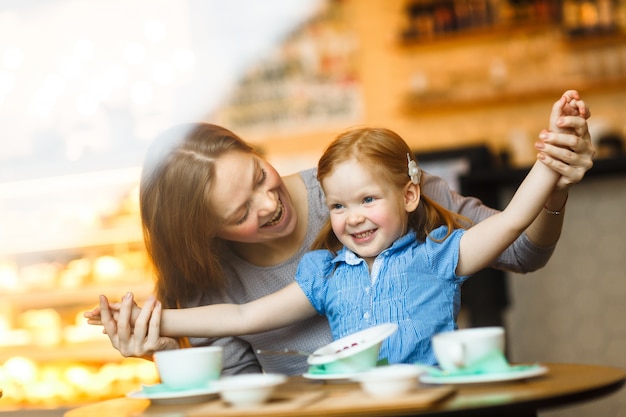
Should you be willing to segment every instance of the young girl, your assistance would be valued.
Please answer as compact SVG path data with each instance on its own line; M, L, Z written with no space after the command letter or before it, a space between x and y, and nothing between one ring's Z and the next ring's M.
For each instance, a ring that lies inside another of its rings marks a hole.
M211 337L251 334L277 329L320 314L327 316L335 339L381 323L394 322L399 325L398 331L383 343L380 354L392 363L436 363L430 344L431 336L438 332L455 329L459 306L461 285L468 276L487 266L527 228L543 208L560 176L540 162L536 163L505 210L488 218L466 230L464 219L446 210L421 193L420 185L421 173L408 146L400 136L388 129L362 128L350 130L338 136L325 151L319 162L317 176L325 193L330 218L317 239L313 251L305 255L299 265L295 282L277 292L242 305L220 304L184 309L163 309L159 333L169 336ZM108 309L107 299L102 297L100 309ZM136 307L131 317L136 318L142 309Z

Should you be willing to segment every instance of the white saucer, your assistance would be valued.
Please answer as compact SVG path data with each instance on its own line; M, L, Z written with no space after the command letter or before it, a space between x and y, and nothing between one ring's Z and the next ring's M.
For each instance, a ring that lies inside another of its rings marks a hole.
M302 376L307 379L316 380L349 380L355 377L361 373L336 373L334 374L330 373L326 374L322 373L318 374L314 373L304 373Z
M523 379L529 378L542 375L548 372L548 368L539 365L533 366L522 365L519 369L515 369L515 367L509 371L500 373L493 373L473 375L450 375L438 376L425 374L420 377L420 382L431 384L455 384L478 383L498 382Z
M153 393L147 392L143 390L132 392L127 394L127 397L138 399L148 399L155 403L172 404L193 403L206 401L218 395L220 389L216 386L211 386L206 388L200 388L184 390L168 391Z

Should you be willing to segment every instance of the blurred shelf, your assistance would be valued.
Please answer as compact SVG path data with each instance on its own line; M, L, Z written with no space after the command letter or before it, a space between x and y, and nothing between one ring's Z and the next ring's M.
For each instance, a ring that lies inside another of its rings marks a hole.
M626 34L617 32L611 32L609 33L602 33L578 35L570 35L564 34L562 38L562 46L576 50L587 49L591 49L600 47L613 46L626 45Z
M117 301L127 292L132 292L137 300L141 300L145 299L153 293L154 285L152 281L143 281L141 282L119 282L107 284L92 285L75 289L53 289L46 291L42 290L38 290L21 293L12 293L4 292L0 297L0 303L4 305L11 304L18 306L20 310L49 308L57 308L80 307L87 305L97 305L99 294L105 294L113 301Z
M517 106L521 103L527 103L549 100L553 102L566 90L574 88L583 94L596 93L605 93L626 89L626 77L621 79L589 81L580 82L574 80L537 88L514 89L505 87L478 95L465 97L451 97L448 92L431 93L418 96L410 94L405 101L404 107L405 113L413 117L420 117L428 115L463 112L474 110L490 110L498 107Z
M118 351L113 348L108 338L103 335L103 340L83 342L70 344L47 346L36 346L32 345L22 346L0 346L0 364L13 357L25 357L37 363L66 362L99 363L115 362L125 359Z
M617 28L605 31L582 31L575 33L571 33L552 21L515 23L479 27L434 34L429 37L401 37L397 43L399 47L408 50L417 50L431 48L438 49L450 47L461 47L478 43L500 42L507 42L516 37L530 37L536 35L542 35L551 34L559 38L563 47L576 49L618 45L626 43L626 34Z
M432 48L439 49L449 47L462 47L466 45L473 45L477 43L500 42L519 36L531 36L534 34L542 34L552 32L558 34L561 32L560 28L551 22L541 22L533 23L528 22L519 24L512 24L492 25L434 34L430 37L425 38L411 37L402 37L397 44L402 48L408 50L418 50L426 48Z
M132 243L138 243L143 242L143 237L140 225L138 221L136 224L129 224L116 228L96 230L77 231L77 233L72 233L72 231L67 231L63 233L40 235L36 236L28 235L26 236L4 237L0 243L0 254L7 255L77 249L100 246L126 245Z
M607 64L606 54L609 50L619 58L626 50L626 35L616 28L612 30L570 33L558 24L549 21L535 22L523 21L518 24L511 23L437 34L425 39L403 39L398 42L401 54L407 57L428 53L442 54L476 46L498 45L499 50L508 48L512 40L521 40L530 48L540 48L539 44L531 43L530 39L534 37L552 51L579 62L581 74L575 74L570 71L567 76L548 73L533 75L519 74L517 80L513 78L500 82L490 79L488 69L476 79L461 83L451 76L446 86L440 81L438 86L424 86L423 90L408 90L400 109L409 117L419 117L437 114L448 114L479 110L492 110L502 107L518 106L522 103L553 101L568 89L576 89L583 94L594 93L609 93L626 89L626 73L620 68L604 68ZM585 66L589 66L589 60L595 61L598 74L585 74ZM503 57L505 67L516 63L508 61ZM423 74L428 78L435 78L435 74Z

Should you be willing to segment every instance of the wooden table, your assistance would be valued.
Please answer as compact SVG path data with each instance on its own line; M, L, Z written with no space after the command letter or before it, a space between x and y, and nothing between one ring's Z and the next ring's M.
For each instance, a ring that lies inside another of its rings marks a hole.
M362 417L385 416L524 416L536 416L538 411L579 403L602 397L620 389L626 381L626 370L614 367L576 364L545 364L549 370L547 374L530 379L505 382L443 386L425 385L405 396L393 399L379 399L368 397L357 384L350 382L327 382L307 380L301 377L290 377L289 383L282 385L268 403L253 409L236 409L225 404L218 398L195 404L151 404L150 400L125 398L114 399L85 406L68 411L64 417L197 417L270 416L274 417L295 416L358 416Z

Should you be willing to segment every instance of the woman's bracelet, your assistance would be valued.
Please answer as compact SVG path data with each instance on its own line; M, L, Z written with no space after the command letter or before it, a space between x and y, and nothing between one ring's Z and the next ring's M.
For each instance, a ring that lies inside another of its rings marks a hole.
M567 202L569 195L567 195L565 200L561 207L557 210L555 211L548 209L547 205L544 205L544 208L545 212L551 215L561 215L562 212Z

